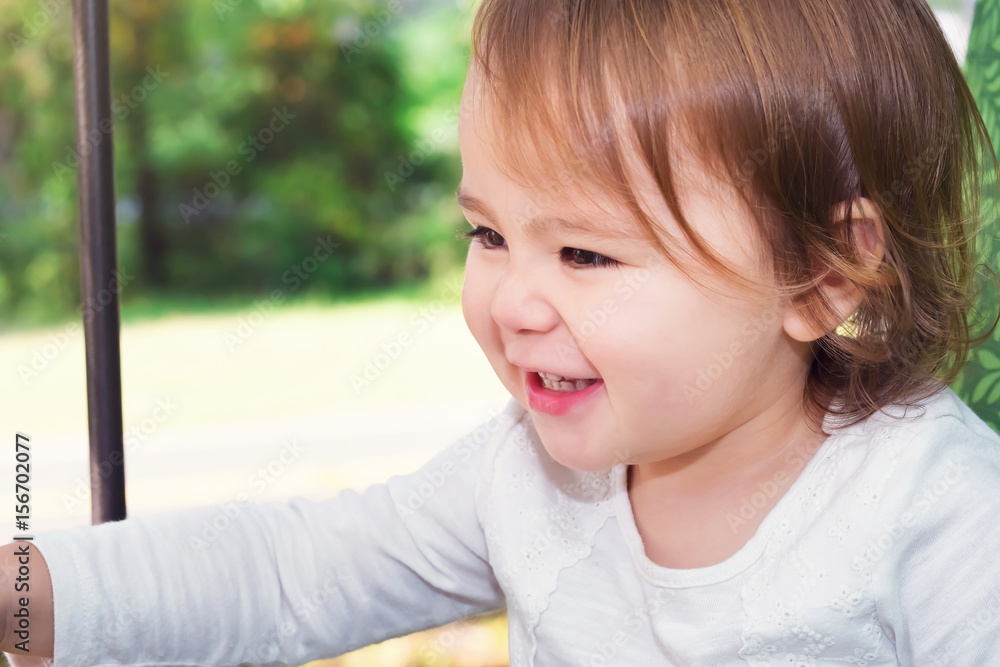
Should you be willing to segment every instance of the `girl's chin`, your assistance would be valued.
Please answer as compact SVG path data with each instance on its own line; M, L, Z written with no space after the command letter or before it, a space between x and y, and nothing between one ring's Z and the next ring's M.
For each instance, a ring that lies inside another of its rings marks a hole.
M566 438L564 433L562 438L547 438L543 432L539 429L539 437L548 455L562 466L581 472L602 472L610 469L620 462L615 457L613 452L603 451L588 451L581 447L581 442L572 438Z

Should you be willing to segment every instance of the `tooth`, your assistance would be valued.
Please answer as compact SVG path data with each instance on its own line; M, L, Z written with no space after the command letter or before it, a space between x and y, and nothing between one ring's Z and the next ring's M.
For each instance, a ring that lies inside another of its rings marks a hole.
M583 389L595 383L597 379L564 380L559 376L552 374L539 372L539 375L542 379L542 385L551 390L567 392L578 391Z

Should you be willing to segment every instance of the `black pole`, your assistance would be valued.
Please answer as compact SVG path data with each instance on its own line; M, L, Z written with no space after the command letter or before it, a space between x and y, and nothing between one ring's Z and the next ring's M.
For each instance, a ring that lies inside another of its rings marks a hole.
M91 472L92 524L124 519L126 515L124 488L123 429L121 390L118 293L121 287L117 274L113 152L107 0L72 0L74 32L74 74L77 126L78 184L81 234L80 261L82 312L84 320Z

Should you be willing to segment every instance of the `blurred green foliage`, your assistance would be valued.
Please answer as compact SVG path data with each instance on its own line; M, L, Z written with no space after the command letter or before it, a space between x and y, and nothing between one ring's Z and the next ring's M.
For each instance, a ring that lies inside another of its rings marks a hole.
M994 148L1000 148L1000 0L980 0L976 7L964 69L965 77L973 94ZM968 361L952 388L991 428L1000 433L1000 327L996 327L990 338L972 350ZM984 225L977 242L979 261L1000 274L1000 194L992 160L987 159L982 166L984 194L983 211ZM992 325L999 306L996 290L992 286L981 295L978 308L987 320L985 324Z
M471 11L464 6L399 2L279 0L111 0L111 45L119 265L129 280L122 294L123 312L131 299L170 298L190 294L203 298L254 297L281 290L285 297L334 295L427 279L461 267L465 252L454 236L463 219L451 196L462 172L457 145L458 102L467 65ZM78 226L70 0L0 0L0 311L5 326L32 324L71 317L79 303Z

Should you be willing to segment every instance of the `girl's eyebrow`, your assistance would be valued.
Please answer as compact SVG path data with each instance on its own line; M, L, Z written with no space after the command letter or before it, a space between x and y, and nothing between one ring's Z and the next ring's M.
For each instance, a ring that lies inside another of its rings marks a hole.
M619 227L598 226L583 221L560 217L538 216L528 220L523 229L524 235L530 239L536 239L556 229L571 231L598 240L629 240L648 244L647 239L628 225L623 224ZM461 208L481 215L494 225L497 217L489 204L466 191L460 183L455 194L456 200Z

